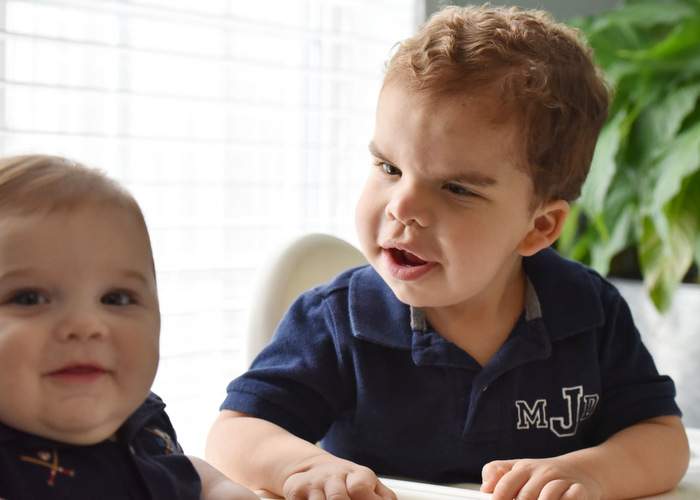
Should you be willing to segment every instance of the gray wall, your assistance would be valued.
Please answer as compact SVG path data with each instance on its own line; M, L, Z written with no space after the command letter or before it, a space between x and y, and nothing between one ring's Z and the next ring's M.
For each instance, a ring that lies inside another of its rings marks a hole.
M590 0L583 2L579 0L515 0L510 2L496 1L488 2L492 5L514 5L526 8L536 8L549 11L557 20L564 21L572 17L583 16L593 14L610 9L621 3L621 0ZM479 5L484 2L478 1L467 1L425 0L425 12L429 15L444 6L449 5L460 5L475 4Z

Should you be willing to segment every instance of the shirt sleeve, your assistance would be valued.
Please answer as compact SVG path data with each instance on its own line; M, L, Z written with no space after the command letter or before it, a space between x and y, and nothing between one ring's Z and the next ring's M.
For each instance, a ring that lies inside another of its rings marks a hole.
M667 415L682 415L675 401L675 386L670 377L658 373L651 355L644 345L634 323L628 305L617 291L611 287L607 290L606 319L605 326L601 329L600 348L600 359L602 391L597 423L595 427L596 441L601 442L622 429L647 419Z
M342 374L339 350L331 307L320 289L314 289L302 295L291 307L282 320L271 342L255 359L249 371L231 382L227 389L227 396L221 408L243 412L269 421L310 442L316 442L324 436L331 424L347 403L347 392Z

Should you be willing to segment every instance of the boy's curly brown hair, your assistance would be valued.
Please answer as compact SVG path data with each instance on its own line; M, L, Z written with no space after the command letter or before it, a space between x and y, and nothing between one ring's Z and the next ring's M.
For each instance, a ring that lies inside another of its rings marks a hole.
M554 21L548 13L542 11L482 6L448 7L438 12L412 37L402 42L388 63L384 85L397 81L411 90L435 97L495 89L503 105L502 114L509 113L518 120L523 132L524 167L533 180L536 201L547 201L556 199L575 200L588 173L598 135L607 115L609 100L609 91L600 71L593 62L591 51L573 28Z

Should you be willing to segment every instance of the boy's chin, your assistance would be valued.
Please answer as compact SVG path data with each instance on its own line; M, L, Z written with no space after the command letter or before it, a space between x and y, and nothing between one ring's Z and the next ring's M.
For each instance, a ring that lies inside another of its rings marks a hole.
M399 282L397 283L393 280L388 280L385 278L384 280L399 301L409 306L417 308L424 308L434 306L435 298L434 294L431 295L428 291L418 289L415 285Z

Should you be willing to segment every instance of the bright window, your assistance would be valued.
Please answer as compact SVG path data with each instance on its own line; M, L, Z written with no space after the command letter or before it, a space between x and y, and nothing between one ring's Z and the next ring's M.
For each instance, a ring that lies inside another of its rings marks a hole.
M0 154L41 153L64 155L101 168L127 186L142 204L153 239L163 317L160 367L154 388L163 398L186 451L201 455L206 431L216 415L228 381L243 370L240 348L251 282L264 254L280 241L304 231L329 232L354 242L353 213L355 200L370 163L366 149L372 129L374 108L384 63L393 45L412 31L418 19L417 0L283 0L249 1L121 0L0 0L0 58Z

